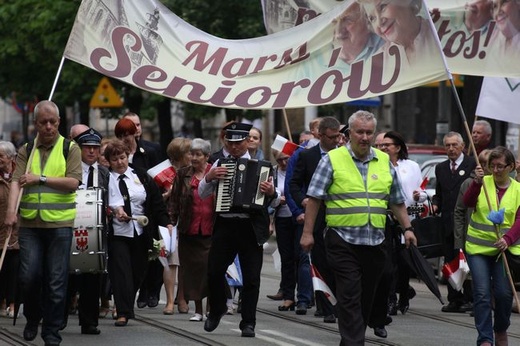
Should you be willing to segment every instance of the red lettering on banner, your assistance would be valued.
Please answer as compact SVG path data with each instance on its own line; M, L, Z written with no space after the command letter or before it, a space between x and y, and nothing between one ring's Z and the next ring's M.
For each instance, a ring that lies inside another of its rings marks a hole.
M202 82L192 81L173 75L157 66L151 65L142 65L132 70L129 50L139 52L142 46L139 36L126 27L119 27L113 30L112 39L114 55L104 48L94 49L89 58L94 68L108 76L124 79L130 77L137 87L173 98L179 98L179 94L185 92L187 101L202 104L210 104L217 107L236 107L251 108L269 106L273 108L285 108L291 96L296 92L307 92L307 100L313 104L320 104L333 100L345 92L350 99L362 98L368 93L376 94L386 92L396 81L400 73L401 58L398 47L390 47L386 57L394 57L394 59L386 59L394 66L387 66L389 62L385 62L384 53L378 53L366 61L359 61L352 64L350 74L346 76L342 70L329 70L313 82L307 78L281 84L278 91L267 85L259 85L246 89L238 89L234 80L225 79L220 81L221 85L208 87ZM222 74L224 78L236 77L246 74L253 64L253 58L234 58L224 64L227 49L220 48L208 58L208 43L193 41L186 46L194 49L182 65L194 64L193 69L200 72L207 70L207 74ZM285 51L277 67L280 68L287 64L293 64L308 58L307 45L303 44L298 49L294 59L292 49ZM258 72L270 61L276 61L276 55L260 57L252 73ZM384 81L383 71L393 71L388 81ZM133 45L124 45L128 35L134 39ZM362 85L367 78L363 78L363 73L369 73L368 85ZM325 86L333 86L328 95L323 95L323 90L330 90ZM113 69L105 69L105 65L115 66ZM369 70L365 68L368 63L372 64Z
M300 7L297 12L297 19L295 23L295 26L299 25L312 19L320 15L320 14L313 10L308 8L304 8Z
M485 59L486 55L486 51L481 49L480 45L483 34L481 30L474 30L471 34L461 30L454 31L452 30L450 20L443 20L440 24L437 30L437 33L441 41L445 40L443 47L443 52L447 58L462 57L468 59L472 59L476 57L480 59ZM486 32L482 48L486 48L489 43L490 38L495 26L495 22L491 21Z

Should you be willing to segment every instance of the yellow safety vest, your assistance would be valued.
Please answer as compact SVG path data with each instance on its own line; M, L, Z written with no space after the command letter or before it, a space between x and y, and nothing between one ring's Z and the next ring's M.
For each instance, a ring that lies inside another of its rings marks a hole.
M76 207L75 203L76 193L75 191L68 192L54 189L46 185L34 185L25 187L20 205L20 214L23 219L35 219L38 213L43 221L55 222L58 221L70 221L75 219L76 213ZM52 149L44 167L42 173L41 169L40 151L36 146L32 149L35 150L30 168L30 172L37 175L44 175L50 177L65 177L66 171L66 159L63 154L64 137L60 136ZM71 141L70 146L74 145Z
M331 227L361 227L370 223L374 228L384 229L386 220L386 213L392 181L389 159L387 154L375 149L376 159L369 161L366 185L347 148L343 146L328 152L333 170L333 181L327 192L326 207L326 217L327 225Z
M494 256L498 255L499 251L493 244L497 241L497 237L495 227L492 222L487 219L489 213L489 209L486 195L483 190L483 186L477 200L477 204L472 215L469 223L465 246L467 253ZM494 181L492 176L484 176L483 183L488 193L490 205L494 208L497 204L499 209L505 208L504 222L498 226L500 235L507 233L515 221L517 208L520 204L520 183L510 178L510 185L504 194L499 205L498 205ZM520 255L520 241L518 241L507 248L511 253L516 255Z

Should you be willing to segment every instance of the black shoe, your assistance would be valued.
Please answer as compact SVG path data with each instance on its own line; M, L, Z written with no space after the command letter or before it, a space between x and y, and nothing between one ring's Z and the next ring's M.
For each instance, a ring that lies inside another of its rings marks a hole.
M81 334L96 335L98 335L102 332L95 326L82 326L81 329Z
M255 333L254 328L252 325L245 325L242 329L241 337L255 337Z
M374 335L375 335L382 338L387 338L387 332L385 328L386 327L374 327Z
M38 326L37 324L35 325L27 323L25 327L23 332L23 336L24 340L29 341L31 341L35 339L38 333Z
M283 300L283 295L281 290L280 290L274 295L267 295L267 299L268 297L269 299L278 301Z
M213 317L215 316L211 313L210 313L207 318L204 325L204 330L208 332L211 332L217 328L223 315L223 314L217 317Z
M467 303L463 304L458 308L462 311L460 312L469 312L473 311L473 304L470 302Z
M159 301L157 297L149 297L148 301L147 302L148 307L153 308L158 306L158 303Z
M138 299L137 303L137 307L141 309L146 307L147 306L147 302L145 301L139 301Z
M444 312L450 312L463 313L466 311L461 311L460 307L462 306L458 303L454 302L449 302L449 304L445 306L442 307L441 311Z
M330 314L332 315L325 316L323 319L323 322L326 323L336 323L336 318L334 314Z
M323 311L321 309L317 309L314 314L315 317L324 317Z
M397 306L396 302L389 302L388 305L388 315L393 316L397 315Z
M387 314L385 321L385 325L388 325L392 323L393 321L392 317L388 315Z
M296 307L296 314L299 315L306 315L307 311L307 307L308 308L306 303L298 303Z
M60 327L59 330L62 331L67 327L67 325L68 321L64 321Z
M398 310L401 311L402 314L405 315L409 308L409 303L408 299L400 299L398 305Z
M416 296L416 292L415 290L412 286L408 286L407 297L410 301L412 299Z
M472 310L470 313L470 317L474 317L475 315L474 311Z
M120 317L115 321L114 325L117 327L123 327L127 325L128 323L128 318L124 317Z

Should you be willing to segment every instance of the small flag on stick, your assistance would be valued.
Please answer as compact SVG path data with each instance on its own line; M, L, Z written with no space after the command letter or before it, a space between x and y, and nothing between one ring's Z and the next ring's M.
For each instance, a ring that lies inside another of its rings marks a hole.
M279 135L277 135L271 147L273 149L282 152L287 155L291 156L294 152L294 151L300 146Z
M333 293L329 287L325 282L320 274L311 262L310 266L312 279L312 280L314 291L322 291L325 295L332 305L336 305L337 301Z

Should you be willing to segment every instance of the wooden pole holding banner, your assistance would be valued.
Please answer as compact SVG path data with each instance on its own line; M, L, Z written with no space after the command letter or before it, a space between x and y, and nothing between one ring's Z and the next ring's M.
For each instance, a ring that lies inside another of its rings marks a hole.
M7 232L7 237L6 237L0 258L0 271L2 268L5 257L10 238L12 234L12 225ZM34 145L28 158L25 173L26 174L29 172L32 162L38 138L38 134L37 134L34 140L35 145ZM23 195L23 188L24 187L20 188L15 207L15 212L17 213L21 200L21 196Z
M472 149L474 148L470 146L468 149L468 153L467 154L468 156L472 154L471 153L474 151ZM476 115L475 114L474 123L478 120L478 116ZM474 152L476 154L473 156L477 157L478 156L476 152ZM471 135L470 138L472 139Z
M60 75L62 70L65 58L66 57L62 56L56 76L53 84L51 90L48 100L51 101Z
M292 137L292 136L288 120L288 117L285 109L281 110L283 111L284 119L287 132L289 141L293 142Z
M457 103L458 108L462 118L465 129L469 138L470 149L475 153L475 158L476 162L480 167L480 164L477 153L471 134L465 114L459 97L458 96L453 78L450 72L449 75L450 82L455 99ZM503 251L501 254L507 276L513 293L514 299L518 307L520 307L520 303L519 298L517 294L516 289L511 273L509 266L508 261ZM484 192L489 210L492 210L491 202L490 201L488 192L484 183L482 186ZM501 238L500 237L499 226L496 224L494 224L494 228L497 240Z

